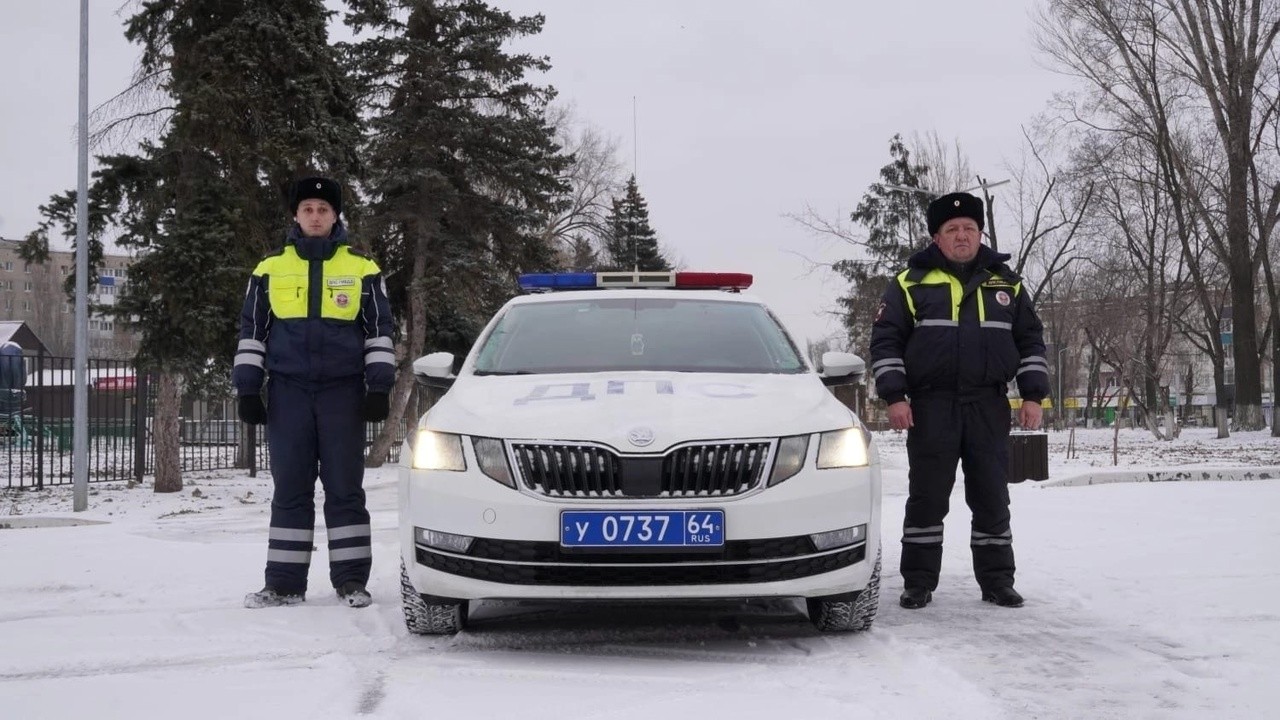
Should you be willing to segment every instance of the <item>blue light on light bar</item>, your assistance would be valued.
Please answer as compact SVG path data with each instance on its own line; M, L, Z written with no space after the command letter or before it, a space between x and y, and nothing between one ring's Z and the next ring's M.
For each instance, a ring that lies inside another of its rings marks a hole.
M597 287L596 273L590 272L583 272L579 273L536 273L522 274L518 276L518 282L520 289L525 291L538 290L589 288Z

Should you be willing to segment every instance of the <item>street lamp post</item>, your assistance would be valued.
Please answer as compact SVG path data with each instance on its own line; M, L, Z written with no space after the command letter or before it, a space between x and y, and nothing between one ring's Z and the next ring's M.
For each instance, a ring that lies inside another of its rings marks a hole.
M88 0L81 0L80 7L79 97L78 136L77 235L75 252L76 272L74 370L73 403L73 512L87 511L88 483L87 457L88 453L87 326L88 308L87 303L88 254L88 127Z
M1063 365L1063 355L1067 348L1063 346L1058 348L1057 353L1057 360L1056 364L1058 391L1056 401L1058 409L1057 415L1059 422L1059 429L1065 428L1064 415L1066 407L1064 394Z

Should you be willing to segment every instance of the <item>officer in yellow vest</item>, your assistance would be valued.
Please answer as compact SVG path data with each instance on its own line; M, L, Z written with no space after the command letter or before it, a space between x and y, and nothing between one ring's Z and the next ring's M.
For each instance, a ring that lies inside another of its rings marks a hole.
M264 588L245 597L245 606L252 608L295 604L304 601L314 537L314 487L318 476L325 491L324 511L331 582L342 602L356 608L372 603L367 587L371 565L371 528L363 488L365 423L386 420L395 376L392 315L378 263L349 246L341 216L343 190L332 178L308 177L293 184L289 205L295 220L282 249L259 262L250 279L241 316L241 331L232 373L242 421L253 424L266 423L274 487Z
M972 512L970 548L982 599L1004 607L1021 607L1024 598L1013 588L1015 571L1006 473L1011 422L1007 393L1008 383L1015 380L1023 399L1018 420L1025 429L1037 429L1041 421L1040 403L1049 391L1042 325L1018 275L1006 264L1010 257L982 244L983 202L968 193L953 193L934 200L927 208L927 224L934 241L909 259L908 267L890 282L872 327L871 354L877 393L887 404L891 428L908 432L909 496L906 505L900 569L905 583L899 605L909 609L925 608L938 584L943 546L943 524L959 464L963 470L966 501Z

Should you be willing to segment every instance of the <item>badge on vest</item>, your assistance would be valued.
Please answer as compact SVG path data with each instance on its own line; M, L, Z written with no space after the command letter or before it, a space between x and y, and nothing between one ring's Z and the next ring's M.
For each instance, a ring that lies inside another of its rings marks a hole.
M996 301L1002 306L1009 306L1011 302L1011 296L1004 291L998 291L995 296Z
M343 276L339 277L326 278L326 286L331 288L340 287L350 287L356 285L356 278L353 276Z
M340 292L334 296L334 301L338 308L346 308L350 303L350 298L348 294Z

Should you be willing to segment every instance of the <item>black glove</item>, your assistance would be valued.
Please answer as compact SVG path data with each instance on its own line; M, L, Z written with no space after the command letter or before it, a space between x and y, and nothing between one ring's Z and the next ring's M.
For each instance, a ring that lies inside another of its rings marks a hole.
M238 413L239 417L243 422L254 425L264 424L267 419L267 412L260 395L243 395L238 398Z
M385 393L370 392L365 396L363 406L363 416L365 421L370 422L376 422L386 420L389 414L389 395Z

